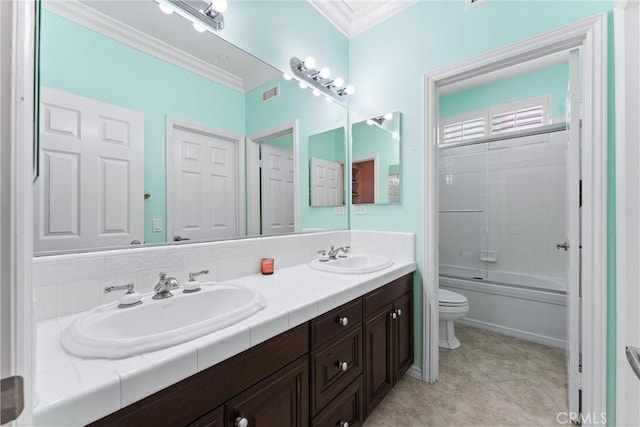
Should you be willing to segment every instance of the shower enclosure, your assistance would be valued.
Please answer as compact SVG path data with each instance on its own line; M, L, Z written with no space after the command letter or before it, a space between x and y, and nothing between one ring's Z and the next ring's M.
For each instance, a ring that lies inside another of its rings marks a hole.
M566 236L565 167L567 131L558 131L451 148L443 148L440 152L440 275L473 280L495 282L502 284L554 292L564 292L566 284L567 256L562 246Z

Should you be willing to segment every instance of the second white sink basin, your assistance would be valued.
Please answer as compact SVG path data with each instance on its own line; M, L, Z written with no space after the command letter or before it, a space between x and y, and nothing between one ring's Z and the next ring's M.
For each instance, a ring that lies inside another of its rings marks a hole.
M338 258L334 260L324 261L317 259L309 263L310 267L316 270L339 274L362 274L374 272L387 268L393 265L393 261L385 257L374 255L351 255L346 258Z
M161 349L197 338L235 324L253 315L266 307L266 299L258 292L242 286L225 283L201 283L201 291L193 293L183 293L181 289L172 290L173 297L161 300L152 300L153 293L143 296L141 305L122 309L117 307L118 302L97 307L79 317L62 332L61 339L63 347L72 354L83 357L120 358Z

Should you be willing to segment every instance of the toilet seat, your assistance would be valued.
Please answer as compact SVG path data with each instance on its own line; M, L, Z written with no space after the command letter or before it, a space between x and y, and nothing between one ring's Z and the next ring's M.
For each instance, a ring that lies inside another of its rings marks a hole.
M439 289L438 293L439 295L439 307L463 307L468 305L468 301L466 297L457 293L444 289Z

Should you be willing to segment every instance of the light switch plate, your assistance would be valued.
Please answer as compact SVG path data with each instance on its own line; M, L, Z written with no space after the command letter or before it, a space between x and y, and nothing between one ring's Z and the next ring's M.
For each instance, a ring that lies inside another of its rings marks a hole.
M160 219L152 219L152 231L155 232L161 232L162 230L162 220Z
M357 215L367 215L367 207L365 206L354 206L354 214Z
M337 215L345 215L345 207L343 206L336 206L334 209L334 214Z

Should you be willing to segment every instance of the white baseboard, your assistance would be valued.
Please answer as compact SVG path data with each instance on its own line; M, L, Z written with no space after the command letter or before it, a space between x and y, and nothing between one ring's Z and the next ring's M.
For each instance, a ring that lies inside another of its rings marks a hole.
M458 323L513 337L528 341L537 343L560 349L566 349L566 341L517 329L510 328L503 326L467 318L465 318L455 321Z
M406 374L421 381L423 381L423 376L422 369L414 365L409 368L409 369Z

